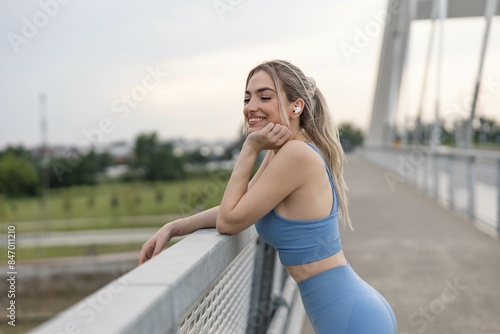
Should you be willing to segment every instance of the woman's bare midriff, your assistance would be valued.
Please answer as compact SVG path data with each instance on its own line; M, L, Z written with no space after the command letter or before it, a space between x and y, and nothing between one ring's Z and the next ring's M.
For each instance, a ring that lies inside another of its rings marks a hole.
M343 250L340 250L339 252L331 256L321 260L309 263L298 265L288 266L284 266L284 267L293 279L298 283L314 275L326 270L342 265L346 265L347 261L344 255Z

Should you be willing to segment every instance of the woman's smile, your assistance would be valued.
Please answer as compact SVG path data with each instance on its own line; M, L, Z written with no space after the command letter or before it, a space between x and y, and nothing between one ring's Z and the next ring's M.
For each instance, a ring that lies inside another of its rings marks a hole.
M249 125L254 125L262 122L266 120L266 118L262 117L253 117L249 118Z

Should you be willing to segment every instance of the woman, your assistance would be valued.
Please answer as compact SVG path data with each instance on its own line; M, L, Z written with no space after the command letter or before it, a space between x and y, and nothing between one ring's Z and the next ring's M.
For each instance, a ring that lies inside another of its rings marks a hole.
M342 173L344 155L337 130L322 94L316 87L314 80L306 77L300 69L286 61L274 60L259 65L250 72L247 78L243 113L248 126L248 133L224 194L221 205L190 217L167 224L143 245L139 261L141 263L158 254L173 236L184 235L200 228L215 227L220 234L237 234L254 224L260 236L278 251L282 264L298 285L305 309L316 333L355 334L396 334L396 322L392 309L384 298L354 272L343 253L339 236L338 217L352 228L347 207L346 186ZM254 177L250 180L252 170L258 154L261 150L268 150L265 158Z

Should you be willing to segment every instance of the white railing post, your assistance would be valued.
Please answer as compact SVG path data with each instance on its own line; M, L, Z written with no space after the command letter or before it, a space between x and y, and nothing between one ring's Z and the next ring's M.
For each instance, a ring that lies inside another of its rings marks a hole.
M254 272L253 278L251 298L248 320L247 334L256 334L265 333L269 325L274 308L272 297L273 277L276 257L275 250L260 237L258 237L256 246Z
M497 182L496 186L497 194L497 202L496 200L497 208L497 222L496 220L497 226L497 232L500 237L500 159L498 159L497 162L497 178L496 176Z
M448 200L451 208L455 210L454 193L454 186L453 181L454 183L453 170L453 155L448 153L447 157L448 181L449 179L448 189L449 193L448 194L449 199Z
M400 155L409 154L400 159L411 163L413 168L411 175L404 180L414 180L413 185L417 188L424 191L437 200L444 199L449 203L450 209L464 212L470 221L480 221L489 233L500 235L500 152L477 150L469 150L445 147L438 147L432 150L419 146L413 146L412 150L417 150L421 155L418 160L412 158L413 152L406 153L402 151ZM381 155L377 154L383 148L377 147L367 147L362 156L392 172L394 165L389 154L398 154L396 149ZM441 176L448 180L446 187L441 187ZM440 168L440 159L444 161Z
M435 199L439 199L439 186L440 182L439 177L439 153L435 152L432 153L433 159L433 190L434 194L433 195Z
M467 159L467 168L466 166L467 182L468 202L467 210L468 214L470 220L474 221L476 215L475 214L475 196L474 175L473 171L474 165L474 160L475 162L474 156L468 156Z

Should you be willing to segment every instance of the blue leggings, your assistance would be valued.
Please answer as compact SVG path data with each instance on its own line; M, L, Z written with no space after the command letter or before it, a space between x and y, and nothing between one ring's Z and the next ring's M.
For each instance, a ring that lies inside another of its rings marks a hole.
M316 334L396 334L396 321L393 311L384 297L376 290L358 276L348 263L316 274L298 283L298 286L304 307Z

